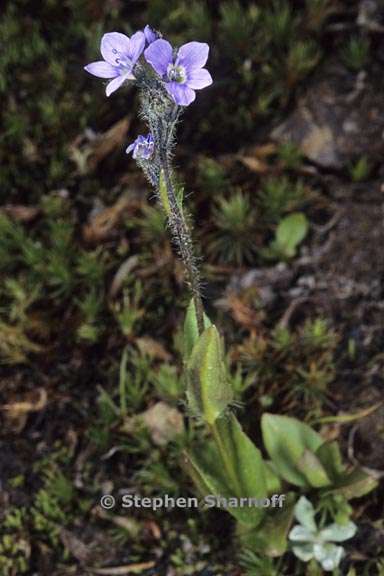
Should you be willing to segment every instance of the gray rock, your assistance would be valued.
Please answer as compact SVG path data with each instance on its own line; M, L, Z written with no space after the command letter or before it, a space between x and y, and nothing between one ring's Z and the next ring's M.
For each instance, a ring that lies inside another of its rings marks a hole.
M297 145L308 159L322 167L340 169L364 155L369 156L371 160L380 157L384 152L384 84L381 76L370 77L364 72L354 76L338 65L326 65L318 74L303 96L298 100L296 108L284 122L272 131L271 138L279 142L291 142Z

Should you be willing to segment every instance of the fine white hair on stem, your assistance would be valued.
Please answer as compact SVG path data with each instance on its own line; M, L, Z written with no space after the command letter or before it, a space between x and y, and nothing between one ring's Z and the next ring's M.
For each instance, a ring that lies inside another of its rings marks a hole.
M172 164L176 142L176 129L179 122L182 109L171 100L162 83L153 73L144 66L140 65L134 70L140 89L141 103L140 116L147 125L154 142L154 154L150 159L140 158L138 163L152 186L159 201L166 213L168 226L177 251L184 264L187 274L187 282L195 302L196 314L199 332L203 332L204 324L204 314L201 296L201 285L199 268L193 244L189 219L186 215L178 197L179 190L175 180L174 171ZM162 185L166 188L166 201L160 189ZM165 200L168 206L163 205Z

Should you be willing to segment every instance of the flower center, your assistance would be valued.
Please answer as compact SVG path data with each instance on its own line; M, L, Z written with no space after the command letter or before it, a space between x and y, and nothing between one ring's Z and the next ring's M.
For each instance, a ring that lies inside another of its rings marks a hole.
M180 65L170 64L169 63L167 70L167 76L169 81L173 81L181 84L186 82L187 78L186 71L184 67Z
M127 69L129 72L132 68L132 63L130 59L126 56L122 55L117 49L113 49L112 51L115 56L115 65L121 68L122 69Z

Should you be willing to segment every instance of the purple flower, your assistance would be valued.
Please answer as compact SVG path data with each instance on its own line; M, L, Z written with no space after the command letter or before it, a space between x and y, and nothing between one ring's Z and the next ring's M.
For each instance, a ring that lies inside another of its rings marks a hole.
M143 31L138 31L130 38L124 34L115 32L104 34L101 41L100 50L104 60L91 63L84 67L86 71L95 76L102 78L113 79L108 84L106 88L106 95L109 96L121 86L125 81L134 79L133 70L135 64L145 48L145 37Z
M158 39L159 39L160 35L152 28L148 25L146 25L144 29L144 33L147 44L149 45Z
M140 159L149 160L152 156L154 152L154 141L152 136L150 133L146 136L139 135L134 142L127 147L126 154L132 152L133 159Z
M207 44L198 42L190 42L181 46L174 58L172 46L166 40L160 39L150 44L144 53L146 60L162 78L166 82L165 87L168 93L177 105L187 106L194 101L196 96L195 90L204 88L212 84L212 79L210 73L204 67L208 59L209 47Z

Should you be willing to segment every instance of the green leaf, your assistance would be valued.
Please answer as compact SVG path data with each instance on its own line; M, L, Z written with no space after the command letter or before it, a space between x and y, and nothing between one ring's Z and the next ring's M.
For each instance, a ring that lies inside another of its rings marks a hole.
M305 475L300 469L298 464L306 449L315 452L323 442L322 437L314 431L307 425L294 418L266 413L262 417L261 424L264 443L278 473L287 481L295 485L303 487L309 487L310 483Z
M295 256L297 247L305 237L308 231L308 220L304 214L297 212L289 215L282 219L278 225L276 231L276 236L273 245L274 249L278 252L289 258Z
M168 219L171 217L171 207L169 199L166 181L165 177L164 170L161 170L159 180L159 194L161 202L162 207ZM175 190L175 194L177 205L182 212L183 206L184 189L175 182L173 183Z
M377 487L378 481L359 468L355 468L352 472L344 475L336 484L336 488L331 491L332 494L342 494L347 500L364 496Z
M249 506L245 505L241 506L240 498L265 498L265 493L261 495L255 492L248 494L244 493L240 494L234 489L232 480L228 474L226 469L222 464L221 456L216 447L211 441L202 450L186 453L184 457L184 467L191 477L199 492L204 496L212 496L225 498L230 505L230 499L237 498L236 502L237 506L229 506L224 509L241 523L255 526L260 522L265 513L262 507Z
M171 216L171 210L168 195L167 190L164 173L164 170L161 170L160 174L159 183L159 193L161 201L162 206L168 218Z
M280 479L274 467L273 462L264 460L265 480L266 478L267 492L269 494L280 493L282 488L282 484Z
M233 394L227 374L226 367L224 360L221 340L218 332L215 326L210 325L203 333L196 342L186 368L187 390L187 394L188 404L193 414L204 419L208 425L213 425L216 420L227 408L233 398Z
M308 482L312 487L319 488L329 486L331 482L322 464L315 454L309 450L305 449L302 455L297 464L298 469L303 473Z
M239 537L242 547L249 549L257 553L264 554L270 557L278 557L285 553L287 548L287 535L293 520L295 499L297 497L292 493L287 493L286 499L282 508L269 508L264 518L259 526L253 527L246 526L242 524L238 524L237 529L237 536Z
M202 451L196 451L184 452L182 465L192 479L199 493L203 496L213 494L228 497L231 491L226 479L222 466L220 466L220 457L213 443L209 441Z
M323 465L326 471L332 482L336 482L343 473L345 468L342 462L341 452L338 444L335 440L331 442L326 442L320 446L318 450L316 451L316 455L320 461Z
M198 340L199 336L196 314L195 309L195 303L193 297L189 304L186 315L184 325L184 358L186 362L191 354L194 346ZM211 322L204 312L204 328L207 328L213 324Z
M232 413L227 417L223 417L217 421L217 431L220 438L220 443L233 471L233 476L237 480L232 482L232 486L238 497L246 497L265 498L267 494L266 468L261 455L260 451L243 431L241 426L234 415Z

